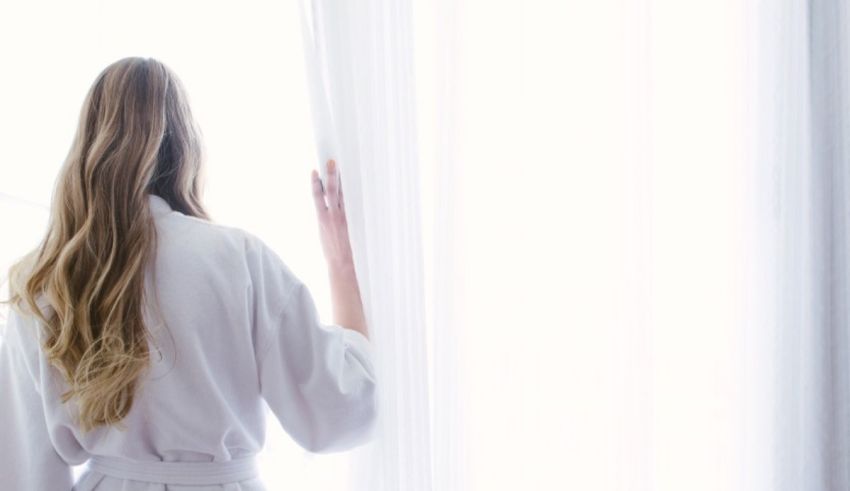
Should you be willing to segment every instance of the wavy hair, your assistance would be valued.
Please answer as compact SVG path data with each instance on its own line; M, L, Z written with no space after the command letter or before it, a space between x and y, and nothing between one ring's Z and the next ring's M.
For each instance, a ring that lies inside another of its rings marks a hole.
M52 365L59 369L69 388L62 396L63 403L73 399L77 402L79 426L84 431L120 422L131 411L134 395L149 364L148 332L143 319L145 272L155 253L156 232L149 206L149 193L161 197L177 212L204 219L208 218L199 198L202 166L202 143L182 84L170 69L156 59L132 57L113 62L99 74L85 97L76 134L58 178L53 195L48 229L40 245L10 269L10 304L17 310L35 315L43 328L42 347ZM38 302L42 298L46 303L44 312Z

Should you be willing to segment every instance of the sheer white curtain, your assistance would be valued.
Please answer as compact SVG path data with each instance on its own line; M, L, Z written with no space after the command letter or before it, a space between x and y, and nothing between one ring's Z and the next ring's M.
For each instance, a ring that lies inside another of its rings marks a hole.
M533 3L369 1L358 13L341 2L317 1L330 41L316 57L326 61L326 94L335 115L327 130L350 140L338 150L346 186L363 189L410 175L414 157L420 166L424 269L422 277L415 245L400 247L413 268L365 250L379 236L365 224L376 211L357 200L361 255L369 255L367 283L383 270L387 283L408 285L419 300L418 280L425 278L431 440L424 439L426 424L407 427L394 412L375 443L380 449L402 444L430 468L372 462L373 481L388 489L544 489L703 490L846 489L848 485L847 231L848 211L846 151L847 65L847 9L836 2L793 0L774 2L635 0ZM420 217L406 194L371 198L418 223ZM378 356L396 358L421 340L418 334L381 345ZM414 56L417 144L408 146L412 110L407 56ZM401 29L413 8L414 48L387 34L391 20ZM384 396L403 408L408 389L397 376L384 386ZM378 323L378 337L400 327L384 317ZM425 407L418 392L406 407L411 415ZM420 353L407 368L409 374L425 371ZM388 126L389 111L399 111L401 125ZM396 319L418 314L401 308ZM404 154L396 163L385 155Z
M412 11L410 2L315 0L301 2L308 77L312 84L313 116L319 159L335 158L340 169L350 227L354 257L371 338L379 355L376 361L380 418L374 441L351 456L351 490L431 490L431 456L426 336L425 295L419 171L416 138L416 104L413 79Z
M429 182L432 285L435 434L435 489L652 489L653 461L647 445L652 428L651 355L649 268L649 138L647 59L648 46L645 4L633 2L534 3L524 6L502 2L455 2L417 3L417 86L420 90L422 164Z

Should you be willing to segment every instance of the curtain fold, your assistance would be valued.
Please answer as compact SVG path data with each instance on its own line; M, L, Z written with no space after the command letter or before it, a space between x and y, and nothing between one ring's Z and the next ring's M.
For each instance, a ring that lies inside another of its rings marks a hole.
M378 354L376 362L380 418L374 442L353 453L351 490L431 490L431 458L425 316L425 288L414 91L411 4L407 1L372 0L354 3L336 0L303 0L301 6L309 78L311 82L314 123L320 162L332 156L338 162L345 195L353 251L370 333Z
M848 287L850 272L848 232L850 228L850 167L848 163L850 143L850 63L848 44L850 40L850 10L844 2L812 0L809 7L811 52L810 75L812 98L812 143L814 166L818 175L814 194L820 197L820 205L823 209L820 233L814 237L822 242L821 263L817 272L821 277L823 318L820 356L823 369L823 425L820 429L824 482L829 489L850 489L850 323L850 291Z
M837 1L789 1L755 4L748 7L748 24L753 33L749 71L751 105L749 119L751 152L747 161L752 200L748 258L752 258L753 273L745 330L741 335L751 361L741 379L748 395L743 400L749 424L742 429L747 449L744 455L745 489L786 490L806 489L830 491L848 489L848 445L850 441L850 349L847 320L848 295L847 233L850 198L847 167L848 111L848 9Z
M848 335L848 254L847 231L850 200L847 157L850 84L848 50L848 7L839 1L783 2L786 16L777 27L765 23L765 32L774 29L772 39L762 39L761 50L767 60L776 60L779 70L762 74L760 89L775 91L776 98L765 103L775 106L776 121L761 126L777 130L759 142L767 157L763 191L772 195L771 235L765 235L766 243L779 244L773 265L779 290L777 309L775 362L776 366L774 413L777 442L774 458L774 489L809 489L842 490L850 488L850 425L850 339ZM783 54L771 42L789 44Z

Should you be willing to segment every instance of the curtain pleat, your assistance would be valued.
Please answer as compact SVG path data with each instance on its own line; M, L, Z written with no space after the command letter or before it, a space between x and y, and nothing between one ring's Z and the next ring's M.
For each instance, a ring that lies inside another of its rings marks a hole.
M313 97L319 159L335 158L340 166L354 254L367 317L378 356L376 361L380 418L374 442L352 453L352 490L431 489L431 441L426 351L425 300L418 156L416 147L411 35L411 3L373 0L354 3L335 0L302 1L302 8L304 23L313 38L305 38ZM328 102L330 117L322 117L324 100ZM339 142L335 149L328 142Z

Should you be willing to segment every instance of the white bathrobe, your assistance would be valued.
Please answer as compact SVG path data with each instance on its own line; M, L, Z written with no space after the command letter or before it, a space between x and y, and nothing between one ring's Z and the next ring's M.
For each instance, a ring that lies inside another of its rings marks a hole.
M268 246L251 233L183 215L171 209L165 200L153 195L149 198L158 236L156 260L149 265L146 291L158 295L164 324L146 307L145 318L152 335L150 371L145 377L122 428L104 426L83 434L74 422L74 401L63 404L60 398L67 386L39 347L40 328L34 318L11 312L0 353L0 490L35 491L264 490L252 458L263 447L265 432L264 399L290 435L303 447L314 452L342 451L367 441L375 420L375 380L370 343L362 334L335 324L321 324L310 291ZM90 466L74 485L70 467L88 461Z

